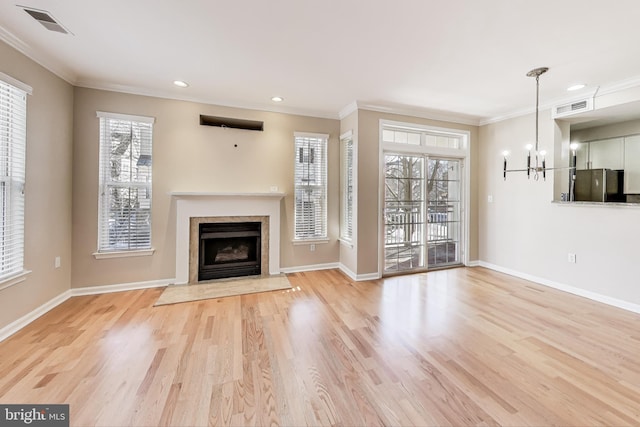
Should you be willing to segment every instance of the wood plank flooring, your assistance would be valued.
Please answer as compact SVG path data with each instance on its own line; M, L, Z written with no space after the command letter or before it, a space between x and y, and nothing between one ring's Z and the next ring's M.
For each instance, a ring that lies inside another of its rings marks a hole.
M399 425L442 426L621 426L640 425L640 316L482 268L461 268L357 283L335 270L290 274L291 290L153 307L162 288L72 298L0 344L0 403L70 403L72 426L340 425L345 426Z

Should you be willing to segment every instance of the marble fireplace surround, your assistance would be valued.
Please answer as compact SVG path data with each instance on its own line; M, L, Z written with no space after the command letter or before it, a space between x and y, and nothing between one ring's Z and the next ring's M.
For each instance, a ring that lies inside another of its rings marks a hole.
M176 284L198 283L193 278L193 268L190 276L190 244L191 226L200 222L230 222L252 220L260 216L263 224L262 241L263 249L268 244L268 251L263 258L262 275L273 275L280 274L280 205L285 193L224 193L202 192L172 192L171 194L176 200Z

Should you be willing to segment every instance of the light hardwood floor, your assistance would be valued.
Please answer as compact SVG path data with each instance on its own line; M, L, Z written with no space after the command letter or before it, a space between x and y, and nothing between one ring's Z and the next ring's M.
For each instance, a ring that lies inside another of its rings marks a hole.
M422 425L452 426L640 425L640 316L481 268L462 268L356 283L335 270L290 274L292 290L152 307L163 289L154 289L72 298L0 344L0 403L70 403L72 425L132 426L279 425Z

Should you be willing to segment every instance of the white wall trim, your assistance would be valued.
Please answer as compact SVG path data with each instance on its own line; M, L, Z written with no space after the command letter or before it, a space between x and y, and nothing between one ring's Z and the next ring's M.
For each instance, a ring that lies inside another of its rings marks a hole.
M97 286L90 287L74 288L70 289L71 296L78 296L95 295L118 292L136 290L160 287L171 285L176 283L175 277L171 279L163 279L147 281L125 283L121 284Z
M133 121L140 122L148 124L155 124L155 117L143 116L117 113L100 111L96 111L96 118L106 118L118 120L129 121Z
M357 278L357 274L350 269L345 265L343 263L339 263L339 267L338 265L339 270L353 280L355 281L359 280Z
M481 265L481 262L477 260L473 260L475 261L470 261L465 264L468 267L477 267Z
M16 50L70 84L74 84L77 78L73 71L67 66L58 60L49 57L45 58L40 54L35 52L31 47L12 33L0 26L0 39Z
M380 274L376 272L377 273L370 273L357 275L356 280L356 281L360 281L377 280L383 278Z
M280 270L281 273L293 273L310 271L332 269L336 269L340 268L339 263L328 263L322 264L308 265L292 267L281 267Z
M6 339L51 310L64 302L70 298L71 294L70 290L67 290L49 301L11 323L0 329L0 343Z
M634 77L594 88L590 88L584 91L580 92L581 95L564 96L555 98L545 102L540 105L539 110L541 111L552 108L557 105L574 102L577 99L591 98L596 102L598 97L635 88L640 86L640 76ZM503 121L522 116L536 112L534 107L527 108L508 112L502 115L481 119L477 125L482 126Z
M133 290L161 287L175 283L175 279L163 279L157 280L110 285L69 289L13 322L0 329L0 343L40 317L72 297L78 296L93 295Z
M480 120L475 116L461 113L442 111L436 111L423 108L400 105L366 104L368 103L357 102L357 108L363 110L420 118L432 120L472 126L480 126Z
M479 266L520 278L559 290L589 299L598 302L636 313L640 313L640 305L586 290L572 286L553 281L492 264L483 261L479 261Z
M272 275L280 273L280 234L281 202L285 193L198 193L172 192L172 204L175 203L176 221L176 281L180 284L185 284L189 282L189 264L190 218L203 217L264 216L269 217L268 273Z
M153 247L149 249L139 250L123 251L101 252L97 252L93 253L94 259L103 259L124 258L128 257L151 256L154 254L155 250Z
M0 291L1 291L17 284L25 281L28 274L32 272L31 270L24 270L20 272L0 281Z
M470 242L471 200L471 133L467 130L407 122L401 122L385 119L380 119L378 125L379 146L378 185L378 272L384 272L384 218L382 214L385 208L385 199L384 195L385 187L385 154L389 153L415 155L422 156L446 157L459 160L462 168L460 175L462 199L461 208L461 214L464 218L462 233L464 240L463 244L464 250L461 255L461 261L466 265L468 258ZM421 140L421 145L415 145L398 143L384 143L383 138L383 131L385 127L404 129L413 129L423 132L434 132L461 137L463 141L462 148L457 149L434 147L422 144L425 140Z
M29 85L7 74L0 72L0 80L2 80L6 83L18 88L24 92L29 95L33 95L33 88Z
M338 116L339 119L341 120L345 118L354 112L358 111L358 103L355 101L353 101L347 105L340 110Z
M381 278L380 274L376 272L374 273L361 274L359 275L351 270L344 264L340 263L338 268L346 275L350 278L355 281L361 281L376 280Z

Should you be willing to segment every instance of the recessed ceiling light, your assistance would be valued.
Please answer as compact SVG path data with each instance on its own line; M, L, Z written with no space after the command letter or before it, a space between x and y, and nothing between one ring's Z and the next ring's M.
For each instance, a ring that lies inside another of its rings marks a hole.
M284 98L279 96L275 96L271 98L272 101L277 102L281 102L285 99Z
M581 89L585 87L587 85L583 84L576 84L567 88L567 91L573 91Z
M188 83L185 82L180 80L177 80L173 82L174 84L175 85L182 88L185 88L189 86Z

